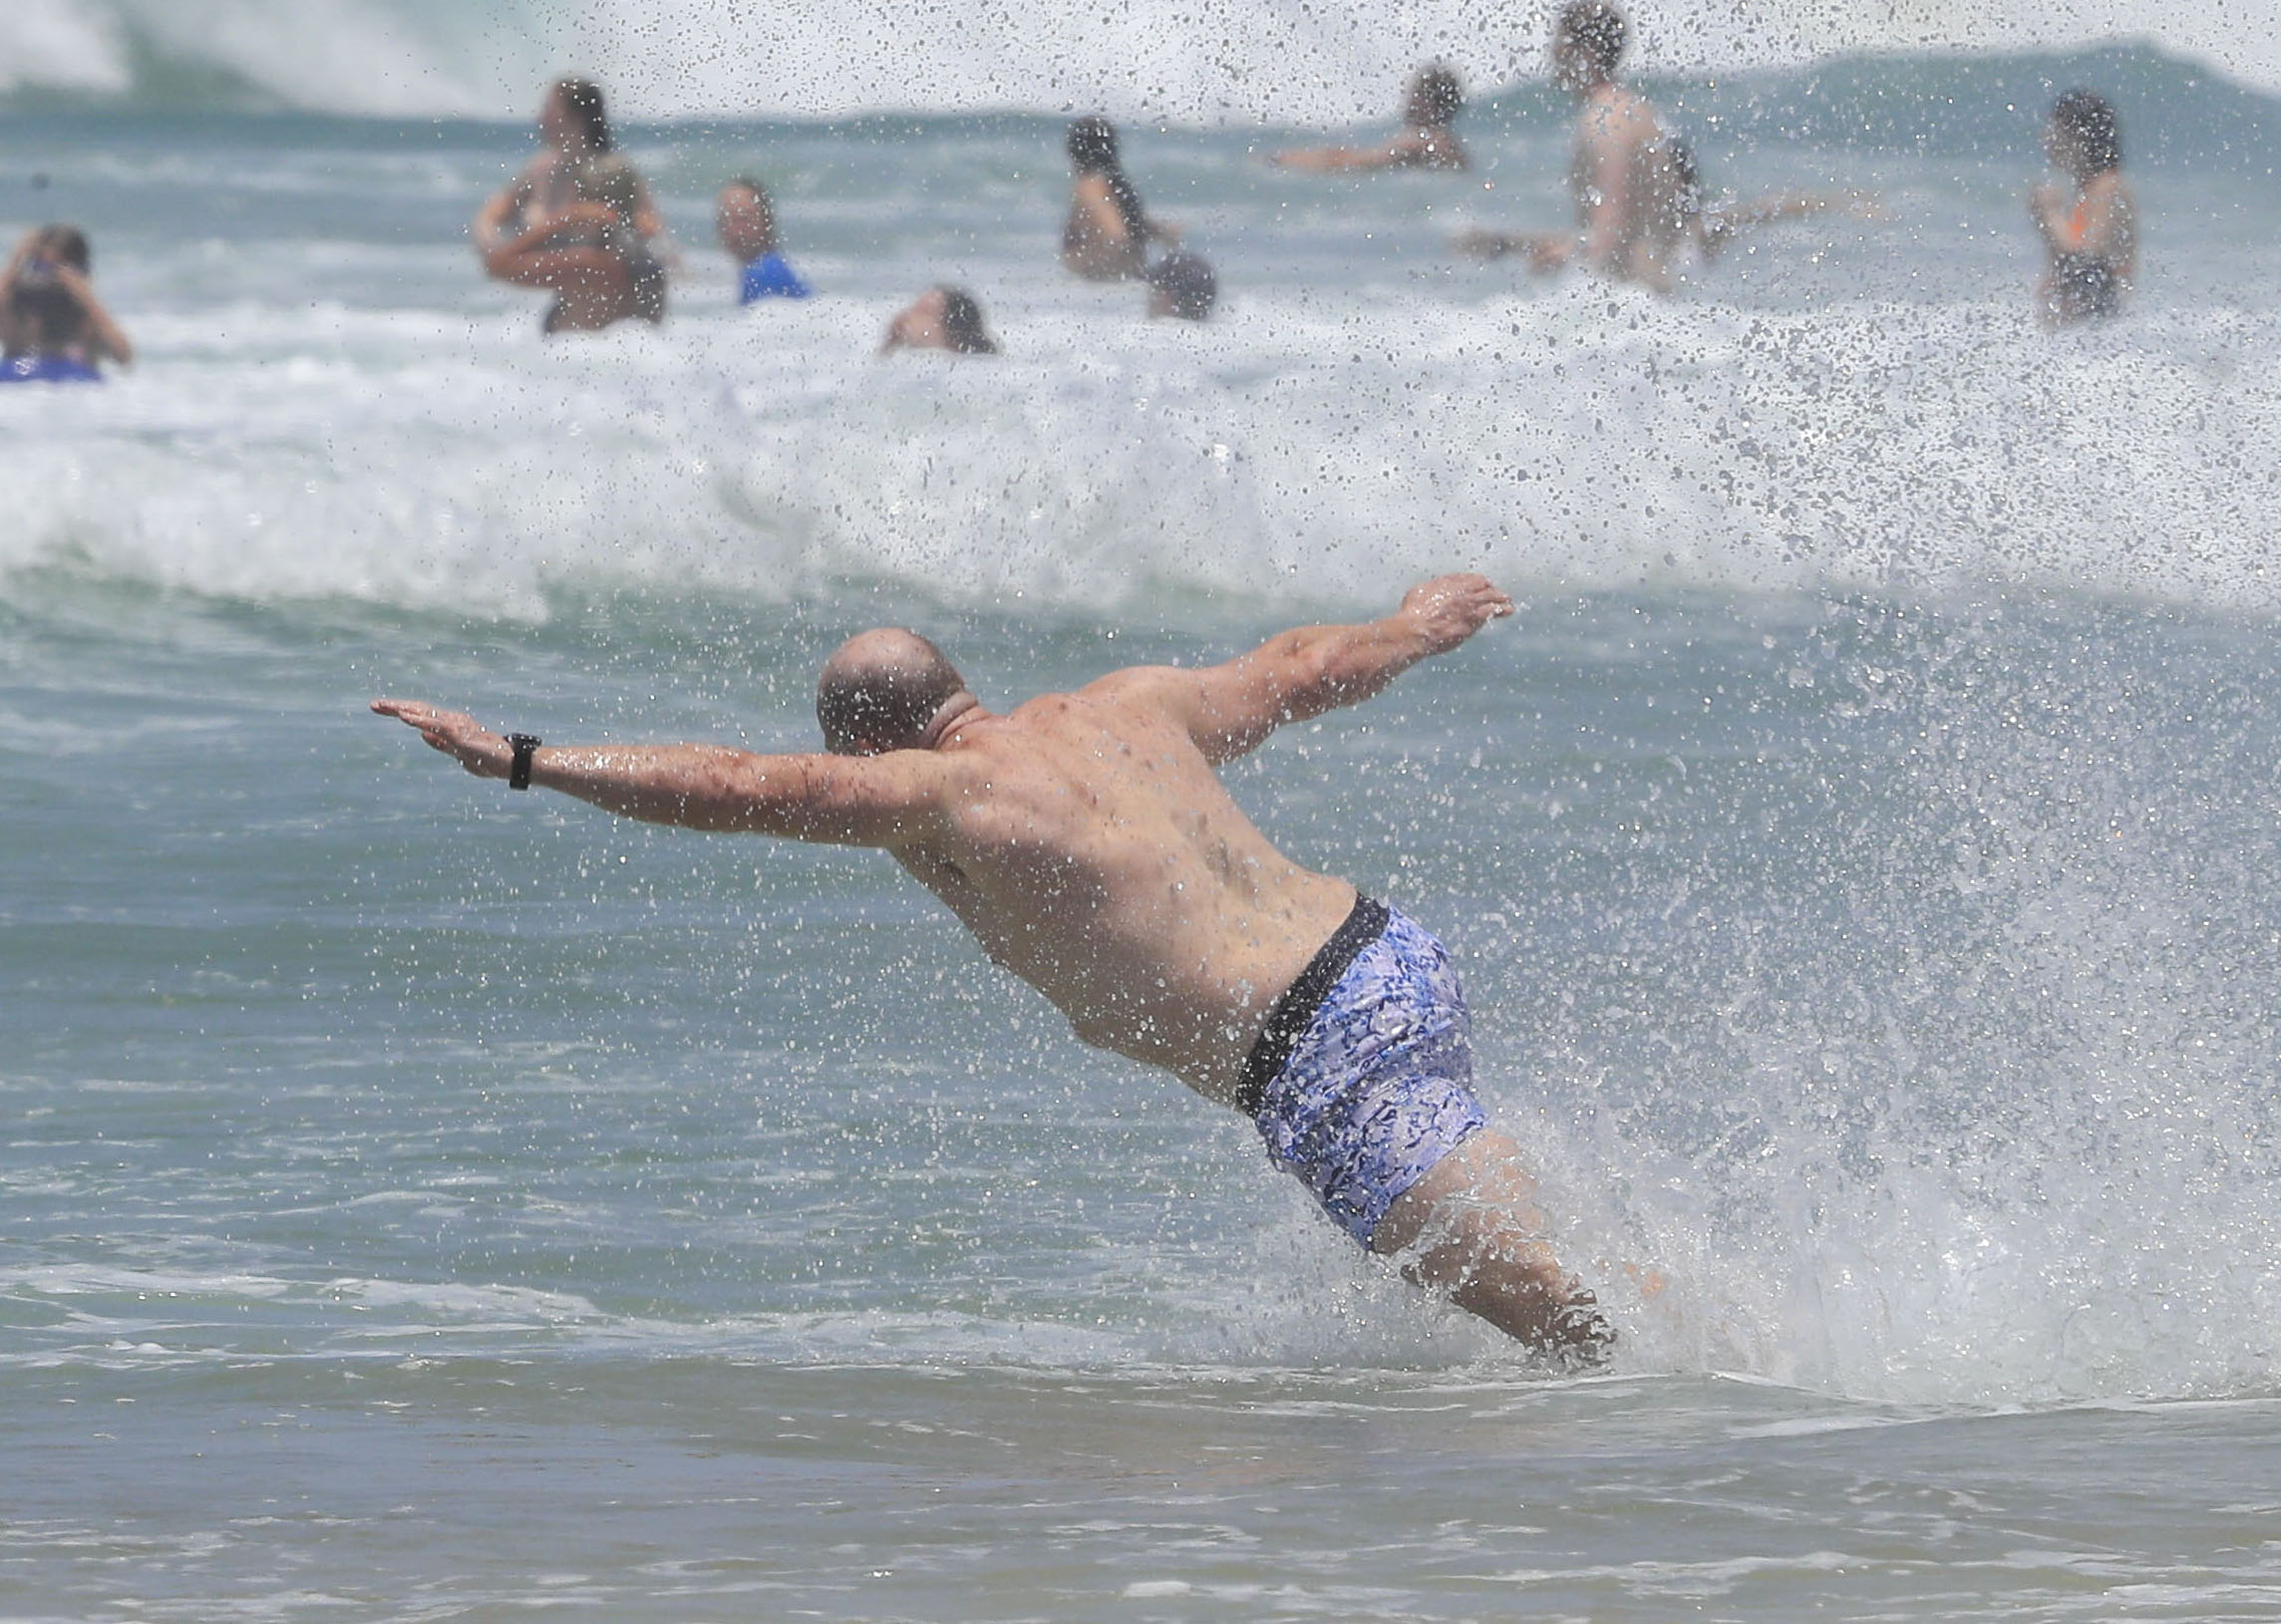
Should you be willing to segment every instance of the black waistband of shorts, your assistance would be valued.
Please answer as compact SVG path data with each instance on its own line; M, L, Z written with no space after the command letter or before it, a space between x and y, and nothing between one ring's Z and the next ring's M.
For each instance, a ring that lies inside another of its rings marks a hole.
M1236 1105L1255 1120L1262 1108L1267 1087L1280 1074L1299 1038L1304 1034L1335 985L1359 953L1384 934L1391 916L1386 905L1360 893L1346 918L1273 1005L1262 1030L1246 1058L1236 1089Z

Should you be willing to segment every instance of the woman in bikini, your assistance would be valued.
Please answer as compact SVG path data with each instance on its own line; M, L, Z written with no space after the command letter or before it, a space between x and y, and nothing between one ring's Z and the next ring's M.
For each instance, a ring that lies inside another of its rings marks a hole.
M1112 281L1139 277L1145 271L1145 250L1149 241L1177 242L1178 229L1148 217L1122 166L1115 128L1104 118L1089 117L1073 122L1066 143L1074 173L1071 203L1063 234L1061 259L1066 269L1089 280Z
M557 294L541 326L545 333L601 330L627 318L661 322L665 312L665 271L637 227L644 190L639 176L625 161L614 156L591 159L580 166L571 201L517 237L485 254L486 269L491 276L521 286L544 288Z
M2070 177L2073 186L2043 183L2031 193L2030 213L2049 257L2037 293L2038 312L2046 325L2055 327L2119 314L2136 272L2137 245L2134 195L2120 174L2119 121L2111 103L2087 89L2065 93L2055 105L2046 128L2045 149L2050 161Z

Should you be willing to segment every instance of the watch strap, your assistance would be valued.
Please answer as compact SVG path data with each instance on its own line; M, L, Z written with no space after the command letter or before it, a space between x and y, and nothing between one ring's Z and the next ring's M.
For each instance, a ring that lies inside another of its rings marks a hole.
M507 736L512 752L508 784L510 790L525 791L529 789L533 754L543 741L529 734L514 733Z

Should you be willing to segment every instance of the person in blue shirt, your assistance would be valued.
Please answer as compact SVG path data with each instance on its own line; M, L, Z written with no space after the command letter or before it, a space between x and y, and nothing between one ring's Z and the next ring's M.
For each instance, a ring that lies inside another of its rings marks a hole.
M727 183L717 195L716 220L722 246L741 265L740 304L749 304L768 297L811 298L813 289L785 259L779 248L777 220L769 193L759 180L743 175Z
M91 280L91 250L85 234L71 225L44 225L21 239L0 275L0 382L100 382L99 362L132 363L130 341L94 293Z

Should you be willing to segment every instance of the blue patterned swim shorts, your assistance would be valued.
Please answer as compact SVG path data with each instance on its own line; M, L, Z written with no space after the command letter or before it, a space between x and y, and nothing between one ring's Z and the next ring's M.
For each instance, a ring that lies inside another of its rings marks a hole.
M1237 1102L1254 1119L1272 1160L1306 1182L1328 1213L1366 1248L1391 1204L1487 1121L1470 1090L1469 1022L1458 976L1442 943L1407 915L1367 898L1358 898L1352 914L1277 1002L1245 1065Z

